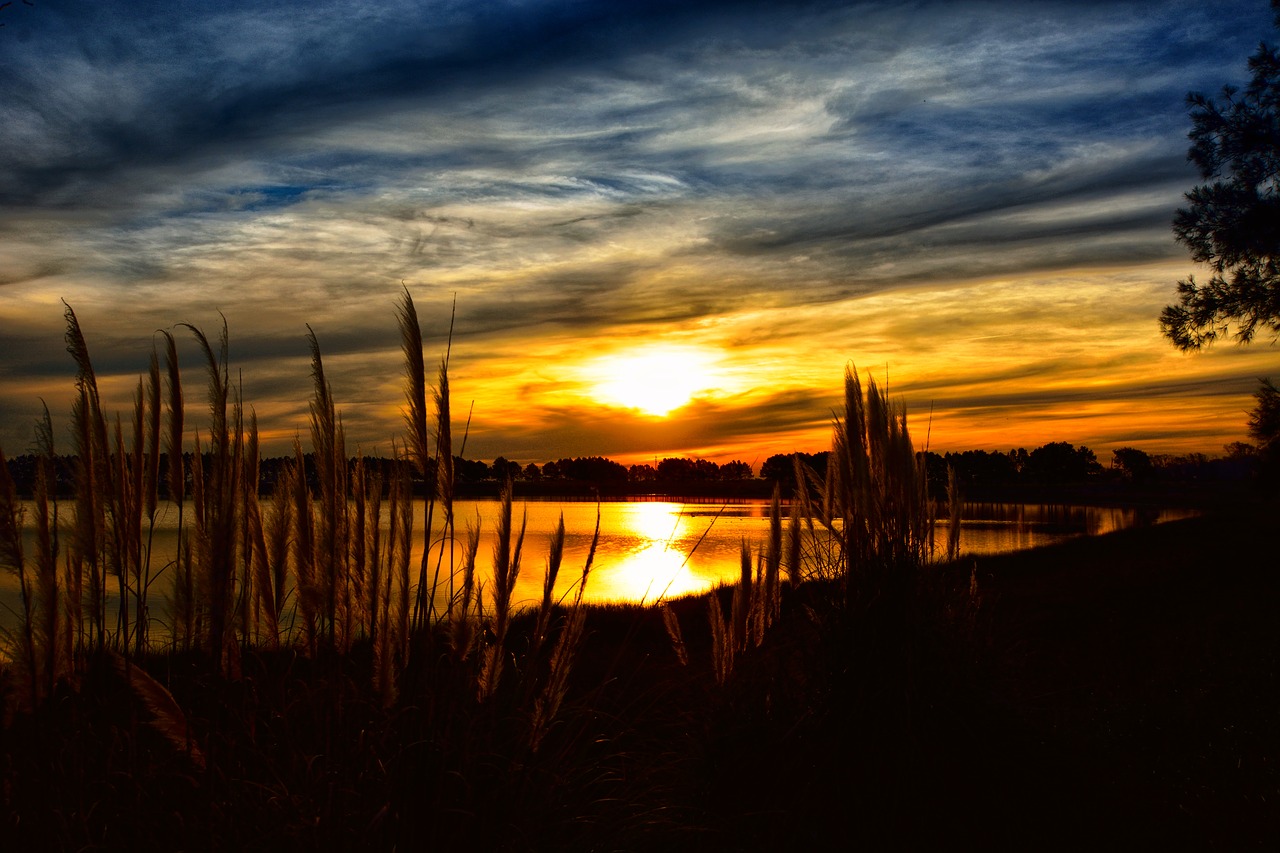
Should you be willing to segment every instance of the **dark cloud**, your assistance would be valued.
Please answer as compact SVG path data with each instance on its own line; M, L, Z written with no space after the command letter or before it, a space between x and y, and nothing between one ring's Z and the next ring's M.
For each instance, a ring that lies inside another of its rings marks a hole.
M415 292L433 340L442 340L455 295L460 364L476 363L569 334L594 347L628 336L725 327L720 341L744 348L834 334L802 310L822 305L841 315L852 301L905 288L1138 266L1180 257L1168 221L1195 174L1185 161L1185 92L1244 78L1244 59L1270 27L1266 4L1245 0L1222 3L921 3L431 2L390 3L48 4L6 18L0 62L0 331L0 397L26 382L59 377L59 297L81 310L98 368L125 389L146 364L151 330L185 320L213 328L221 311L231 325L233 360L246 369L246 387L285 421L306 412L308 322L351 405L350 429L379 435L400 366L393 308L403 282ZM478 445L596 442L601 449L739 441L753 432L813 429L818 395L804 390L746 408L730 400L691 406L675 425L546 413L532 432L477 433ZM912 339L918 355L952 347L955 322L943 315L886 320L878 335ZM1042 382L1070 370L1070 353L1019 371L993 367L985 381ZM1009 406L1036 404L1035 392L1009 393ZM1007 405L977 390L972 407ZM1160 307L1126 305L1123 316ZM1200 385L1170 393L1209 395Z

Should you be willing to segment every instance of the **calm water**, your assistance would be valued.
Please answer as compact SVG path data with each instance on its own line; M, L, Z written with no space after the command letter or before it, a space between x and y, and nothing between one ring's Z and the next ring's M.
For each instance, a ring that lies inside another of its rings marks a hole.
M588 502L532 501L515 506L517 530L520 512L528 517L517 600L530 604L540 598L550 538L562 514L566 529L565 555L556 592L569 595L580 578L599 513L600 537L585 596L588 601L650 601L701 591L738 577L742 540L756 545L765 542L768 530L768 502L756 501L721 504L647 501L594 503ZM1081 535L1096 535L1136 525L1148 525L1192 515L1191 511L1000 504L967 504L961 535L961 551L975 555L1029 549ZM495 501L465 501L455 507L460 539L466 523L481 525L481 544L477 564L482 570L490 565L499 504ZM177 513L171 508L163 517L156 539L153 571L159 571L175 551ZM11 626L18 596L17 578L5 571L0 577L0 627ZM421 504L415 519L416 548L412 564L415 574L422 547ZM153 607L161 606L170 589L167 577L153 587ZM939 522L936 538L940 548L946 545L947 523Z

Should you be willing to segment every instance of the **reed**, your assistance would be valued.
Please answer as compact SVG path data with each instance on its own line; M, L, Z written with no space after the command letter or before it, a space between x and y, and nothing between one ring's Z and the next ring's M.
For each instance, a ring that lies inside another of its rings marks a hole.
M732 631L732 622L726 623L718 594L714 593L708 596L708 618L711 634L712 672L717 686L725 687L733 673L736 653L736 643Z
M536 657L547 637L552 617L553 593L563 559L565 532L563 513L561 513L550 543L544 576L542 594L535 631L533 636L531 657Z
M509 480L502 489L493 557L493 641L484 651L483 661L478 683L478 696L482 701L491 697L496 690L502 674L507 633L512 615L512 596L520 571L527 516L522 516L518 534L513 528L512 485Z
M478 517L475 522L467 525L464 543L458 606L450 623L450 636L452 652L456 665L467 661L474 649L477 638L476 624L480 617L480 597L475 578L476 559L479 547L481 531ZM472 614L473 604L477 612Z
M301 619L305 650L313 657L317 653L320 628L319 621L324 595L318 575L314 509L310 491L307 481L305 460L300 441L295 438L293 475L290 479L292 490L294 531L292 552L297 594L296 610Z
M21 610L19 614L20 650L20 667L23 673L26 691L31 697L31 703L36 705L41 684L40 670L35 639L35 597L27 571L22 534L24 524L23 511L18 501L15 487L2 449L0 449L0 564L19 579Z
M431 619L442 618L447 620L451 616L455 599L454 576L453 570L454 560L455 519L454 515L455 475L452 442L451 409L448 374L448 356L441 359L436 389L433 396L436 408L436 480L434 494L439 501L444 515L441 543L430 586L426 616ZM443 613L438 613L435 607L443 574L447 577L446 604ZM441 571L447 551L449 571ZM428 547L424 553L424 563L427 558ZM428 531L431 522L428 510Z
M426 397L426 375L421 328L412 297L406 286L397 312L402 348L405 358L406 398L405 426L405 455L425 482L431 473L431 447L427 424L428 416ZM424 597L428 588L427 577L431 548L425 548L419 566L417 593L414 599L414 625L418 624L424 607L429 606ZM434 504L434 492L427 496L425 515L425 529L430 537Z
M79 644L101 649L106 644L106 505L114 490L110 477L107 449L106 424L102 413L96 378L85 340L74 311L66 305L64 315L67 325L66 337L67 348L77 365L77 397L72 408L72 429L76 461L75 482L75 525L73 532L69 585L78 593L87 585L88 632L81 627Z
M142 547L135 590L138 618L134 654L139 657L148 650L151 619L148 597L153 578L151 569L154 547L154 537L159 506L162 406L162 388L158 353L154 345L151 351L148 374L146 406L146 438L145 467L142 485L142 510L147 520L146 540Z
M963 498L958 474L954 466L949 466L947 492L949 516L948 525L948 537L946 549L946 558L949 563L959 558L960 552L962 509Z
M37 465L33 497L35 561L35 583L37 622L35 633L35 645L42 655L40 695L51 696L58 679L70 669L69 648L64 633L65 619L59 619L64 603L58 577L59 533L59 512L54 479L55 450L52 421L47 405L42 405L42 416L36 426Z
M202 331L188 324L183 324L192 332L206 360L210 419L208 471L203 473L204 498L195 508L198 518L197 588L200 594L200 611L208 641L207 647L221 670L228 664L228 646L234 635L235 597L241 538L237 534L241 491L244 487L243 469L244 437L242 427L242 407L238 399L232 404L228 362L228 332L224 318L216 352Z
M688 666L689 662L688 649L683 636L678 617L668 602L664 601L659 605L662 616L664 627L677 658L681 666Z
M346 500L348 495L347 468L344 433L325 374L319 345L313 331L308 326L308 341L311 349L314 395L310 407L312 449L319 494L312 580L317 586L317 593L323 608L323 623L320 629L330 649L337 649L349 641L340 629L345 619L345 610L349 596L349 537Z
M741 543L739 582L705 597L706 624L686 617L695 602L623 610L634 620L608 667L587 643L601 610L583 604L600 534L599 522L579 578L562 594L566 540L563 517L551 537L538 603L523 613L514 599L528 522L517 514L510 481L503 489L489 575L477 566L482 534L478 521L457 536L448 351L440 362L429 413L421 327L408 289L396 307L405 362L405 433L392 439L393 462L382 470L348 459L341 416L314 330L306 329L311 356L310 455L297 438L269 502L258 494L260 451L257 419L230 379L226 324L215 342L190 325L207 379L208 421L187 438L181 375L174 335L165 334L166 390L156 350L135 392L129 417L107 428L83 335L69 306L67 340L79 370L71 425L77 458L74 516L60 580L58 511L42 475L33 506L35 552L22 554L21 515L0 482L0 547L19 575L24 610L17 657L34 706L57 694L60 679L104 664L115 676L94 673L94 684L124 685L152 728L199 773L194 786L233 823L236 806L306 802L306 826L329 828L347 807L378 840L405 846L432 819L444 827L477 827L504 802L546 803L571 775L620 791L637 742L627 726L680 690L710 704L692 716L667 711L682 730L707 731L724 713L781 721L788 689L817 696L832 680L806 662L805 678L792 679L784 662L794 636L818 635L831 645L819 651L867 680L894 668L919 667L918 627L932 516L902 410L849 372L825 478L799 465L789 518L775 490L764 543ZM172 560L170 676L161 682L149 627L153 531L163 496L178 507L179 543ZM648 654L630 647L649 618L676 653L656 667L682 667L680 678L615 699L614 691L632 689L615 661ZM414 564L415 477L426 486L422 560ZM43 456L53 459L52 431L46 411ZM582 808L594 812L613 795L592 795ZM431 828L428 837L458 842L453 830ZM109 625L108 595L120 603ZM169 464L161 486L160 454Z

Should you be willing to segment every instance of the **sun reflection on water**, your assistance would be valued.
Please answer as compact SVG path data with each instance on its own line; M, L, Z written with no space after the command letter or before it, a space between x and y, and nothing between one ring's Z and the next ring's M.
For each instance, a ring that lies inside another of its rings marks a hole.
M687 541L691 527L689 517L683 513L682 504L646 502L620 505L623 510L614 520L617 526L611 533L620 547L601 563L594 594L607 599L653 601L699 591L709 586L707 580L690 571L688 554L693 545Z

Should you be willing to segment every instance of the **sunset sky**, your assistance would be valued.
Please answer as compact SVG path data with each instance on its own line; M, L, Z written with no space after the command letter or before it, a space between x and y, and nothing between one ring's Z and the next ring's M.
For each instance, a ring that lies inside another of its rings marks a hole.
M1258 376L1280 376L1280 350L1268 339L1186 356L1160 338L1157 318L1179 279L1198 271L1170 233L1173 213L1198 177L1187 159L1186 93L1247 82L1246 57L1275 34L1266 1L1114 3L939 2L893 3L619 2L135 3L36 1L0 11L0 444L9 456L28 451L43 397L65 451L74 369L63 343L62 299L76 309L112 409L124 411L159 329L190 322L214 337L226 315L232 366L275 454L306 432L310 379L307 324L316 332L351 445L385 454L401 428L402 364L394 311L404 286L416 301L432 361L441 354L456 297L451 379L458 425L473 406L466 456L536 461L589 454L636 461L675 454L759 462L772 453L824 448L846 365L871 373L907 404L916 441L935 450L1031 448L1057 439L1090 446L1105 463L1115 447L1215 453L1241 439ZM192 424L201 425L204 381L190 335L180 330Z

